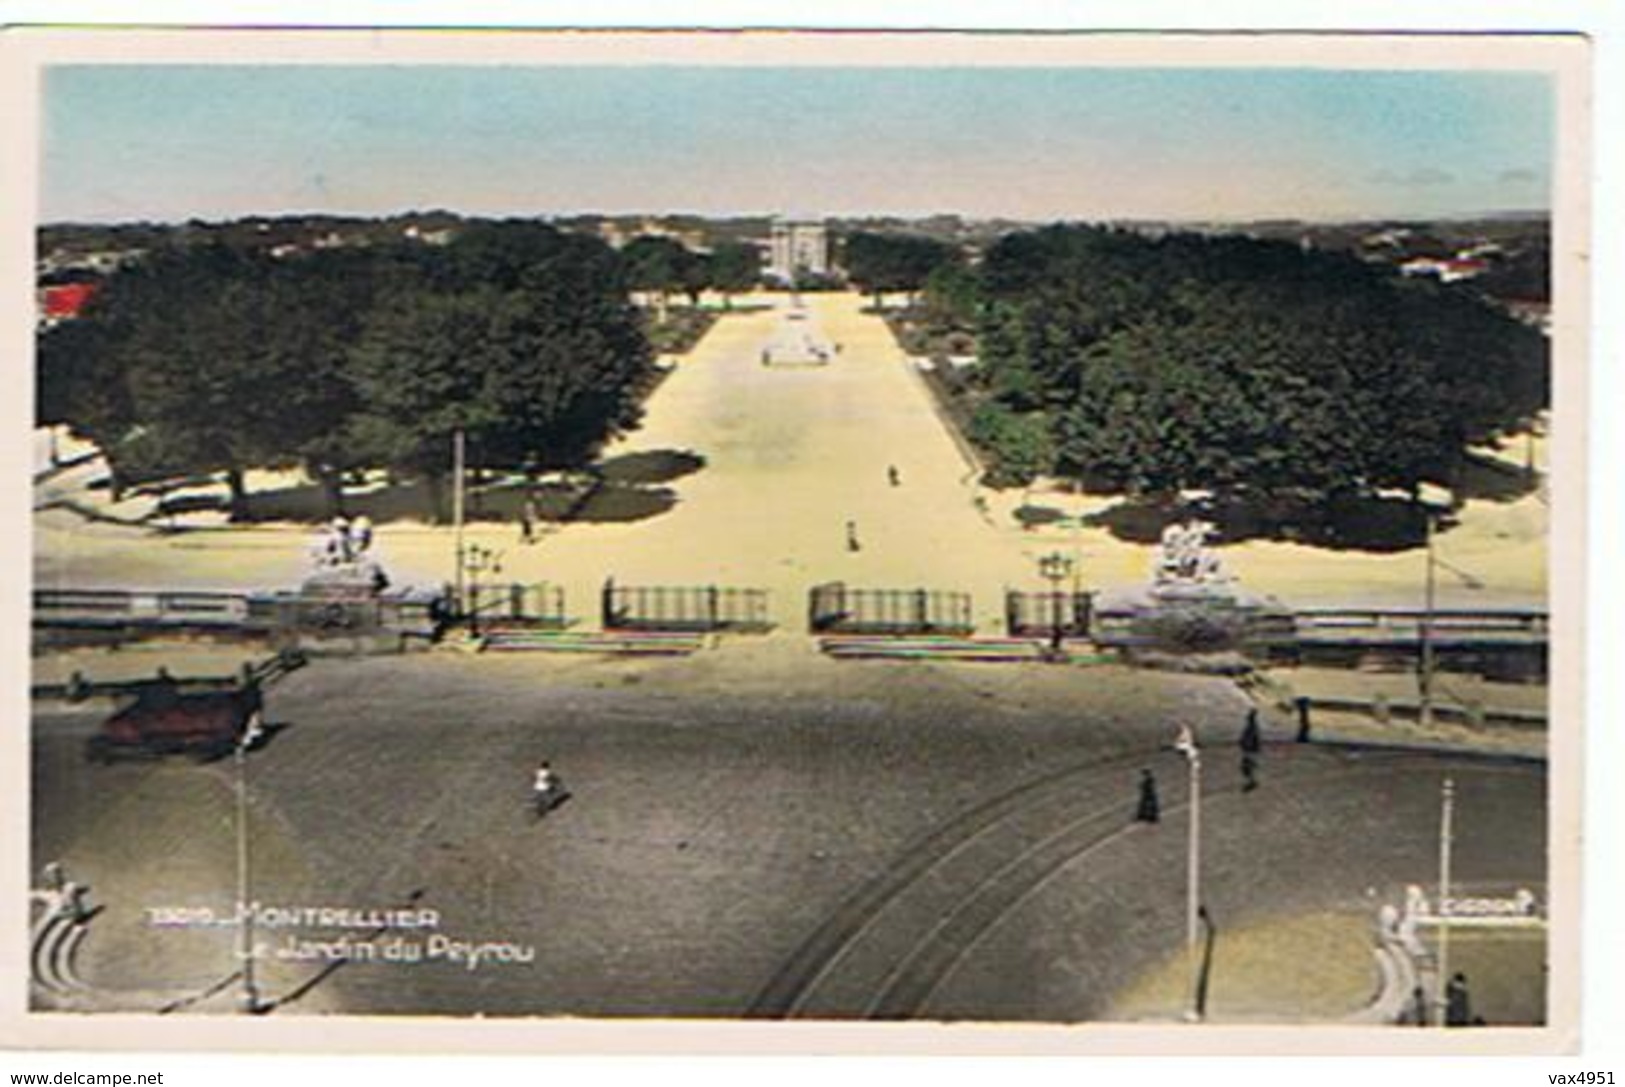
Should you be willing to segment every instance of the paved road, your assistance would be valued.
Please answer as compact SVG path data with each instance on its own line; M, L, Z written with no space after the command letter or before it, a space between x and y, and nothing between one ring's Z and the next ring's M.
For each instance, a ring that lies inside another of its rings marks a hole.
M824 1015L896 1014L1070 1020L1108 1015L1113 995L1182 939L1183 842L1177 757L1160 749L1173 721L1195 721L1215 745L1230 744L1243 704L1229 683L1118 670L783 659L787 644L760 640L673 662L428 657L317 663L272 692L269 716L286 727L249 763L256 898L272 904L380 908L413 903L441 911L440 935L534 947L534 962L469 968L452 962L350 964L285 1009L466 1014L743 1015L809 963L819 977L789 979L796 1011ZM1266 789L1242 799L1223 754L1214 755L1209 902L1223 923L1324 906L1375 910L1367 894L1430 878L1438 776L1448 766L1461 783L1460 879L1542 881L1544 774L1538 767L1337 755L1294 748L1266 760ZM94 718L51 714L35 718L33 865L63 858L107 908L87 942L82 974L116 1005L151 1007L152 994L193 991L230 972L232 931L153 928L147 906L231 907L234 879L230 764L85 766L77 751ZM546 756L566 774L576 798L539 825L528 822L522 801L531 765ZM1127 827L1127 812L1141 764L1161 774L1171 821L1152 831ZM288 962L264 968L268 991L286 996L320 973L314 965ZM990 801L1009 796L982 836L962 837ZM267 941L336 934L262 930ZM850 904L864 898L883 907L872 919Z

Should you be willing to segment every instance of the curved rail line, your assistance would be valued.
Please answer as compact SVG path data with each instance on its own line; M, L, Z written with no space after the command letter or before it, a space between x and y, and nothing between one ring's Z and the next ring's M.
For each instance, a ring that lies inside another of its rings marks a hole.
M865 1017L898 1019L915 1017L958 966L1008 913L1018 907L1070 864L1126 835L1131 825L1120 825L1111 833L1068 851L1074 823L1051 837L1066 841L1046 842L1016 858L998 872L978 881L950 913L930 930L889 974L885 988L865 1007ZM1441 752L1393 751L1382 762L1385 772L1416 773L1440 761ZM1297 784L1311 784L1341 775L1340 768L1323 768L1292 777ZM1480 761L1468 755L1478 773L1504 772L1510 768L1496 755ZM1209 798L1208 802L1234 803L1235 794L1222 794ZM1185 810L1188 802L1164 807L1164 813ZM1026 863L1027 870L1014 879L1009 876Z
M1012 883L1000 906L983 920L986 910L961 927L967 929L958 940L944 943L935 951L926 944L933 936L927 935L905 958L903 965L893 969L899 978L871 1003L865 1014L890 1019L915 1017L964 959L968 957L1004 916L1022 904L1071 863L1119 837L1126 828L1084 846L1025 883ZM1415 773L1449 752L1388 752L1394 757L1384 762L1385 771ZM1500 773L1514 769L1524 760L1507 760L1497 754L1481 757L1466 755L1476 773ZM1330 768L1293 777L1296 783L1314 783L1338 776L1338 771ZM975 905L970 900L985 888L999 889L994 876L980 882L953 912ZM1236 803L1236 794L1221 794L1204 802ZM1164 808L1165 812L1188 808L1188 802ZM920 959L920 966L909 965Z
M1014 905L1061 868L1128 834L1135 825L1128 820L1134 805L1124 803L1104 812L1094 812L1070 821L974 884L955 906L926 931L910 951L895 963L864 1010L864 1018L908 1018L935 990L961 959L960 950L1000 920ZM1110 830L1097 837L1098 827L1111 816ZM1165 807L1166 813L1184 810L1189 804L1182 803Z
M1143 751L1067 768L1033 779L981 804L903 849L901 862L844 900L773 976L746 1013L751 1017L791 1017L798 1012L820 984L875 924L887 907L939 866L981 838L1058 793L1080 778L1148 757ZM958 901L893 964L863 1010L866 1017L905 1018L915 1014L998 921L1072 862L1128 833L1134 824L1126 819L1134 805L1121 803L1071 818L971 885ZM1384 748L1343 750L1319 748L1322 752L1365 761L1379 759L1387 769L1407 771L1443 761L1470 761L1483 771L1510 769L1505 758L1458 752ZM1340 775L1342 767L1295 776L1299 783ZM1185 810L1189 801L1164 806L1165 814ZM1109 819L1112 830L1098 836L1099 826Z
M933 869L1037 800L1063 791L1076 780L1114 767L1146 761L1148 753L1136 751L1076 764L1027 781L976 806L901 849L899 862L843 900L777 971L746 1011L747 1017L779 1018L793 1014L813 988L876 921L884 908Z
M913 1017L985 935L1009 913L1072 863L1124 837L1135 825L1120 818L1105 835L1078 840L1095 819L1073 820L995 871L974 883L956 904L892 968L881 988L865 1007L865 1018L899 1019ZM1292 782L1306 785L1340 775L1338 770L1323 769L1294 776ZM1208 797L1203 805L1234 802L1235 795L1223 794ZM1188 800L1164 806L1164 815L1188 810ZM1132 805L1122 805L1117 810L1125 815Z

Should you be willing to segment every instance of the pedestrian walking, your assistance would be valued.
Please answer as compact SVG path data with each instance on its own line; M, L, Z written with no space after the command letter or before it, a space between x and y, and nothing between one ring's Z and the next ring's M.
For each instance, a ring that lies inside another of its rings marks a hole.
M1239 745L1241 752L1241 772L1243 780L1243 792L1254 791L1258 786L1257 774L1262 748L1262 738L1256 708L1248 709L1247 718L1239 740Z
M538 509L534 496L527 495L523 503L520 513L520 544L528 545L535 542L535 527L538 516Z
M1445 997L1445 1024L1449 1027L1469 1026L1473 1020L1467 983L1464 973L1456 972L1451 978L1446 988Z
M856 552L860 550L860 545L858 540L855 522L849 520L846 524L846 528L847 548L849 552Z
M369 551L373 542L373 527L369 517L360 514L351 524L349 529L350 549L353 558L358 558Z
M900 474L895 465L889 465L887 470L889 482L892 487L896 487L900 485Z
M1135 819L1139 822L1154 824L1160 822L1160 802L1154 775L1149 768L1142 770L1139 785L1139 799Z
M1310 717L1311 699L1306 696L1300 696L1295 699L1295 705L1298 717L1297 743L1308 743L1311 738L1311 724Z
M1421 985L1416 985L1413 989L1409 1008L1407 1012L1407 1017L1412 1024L1418 1026L1427 1026L1429 1022L1429 1014L1428 1003L1425 990Z
M44 866L44 875L46 887L53 892L59 895L63 893L68 883L65 867L60 861L51 861Z

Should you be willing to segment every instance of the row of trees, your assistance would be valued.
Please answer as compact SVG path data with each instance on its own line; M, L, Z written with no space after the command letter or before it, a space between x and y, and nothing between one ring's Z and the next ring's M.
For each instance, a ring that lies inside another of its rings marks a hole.
M507 468L568 465L638 418L641 395L653 371L641 316L629 302L629 262L600 241L527 221L470 225L446 248L406 245L318 251L287 260L214 244L160 249L108 280L81 317L41 336L38 422L65 423L102 446L118 479L224 473L231 486L233 517L246 514L245 470L302 465L338 500L342 475L358 468L386 468L427 480L440 513L453 431L464 429L481 465Z
M959 250L947 242L917 235L855 232L845 239L842 249L842 262L849 282L863 292L873 295L878 309L883 292L920 292L932 279L963 270Z
M1119 492L1153 496L1200 488L1235 498L1283 498L1315 505L1395 488L1415 495L1424 481L1452 485L1469 446L1522 426L1549 403L1546 339L1466 290L1399 278L1351 258L1234 236L1170 235L1159 240L1094 227L1054 227L1005 237L991 248L974 275L941 276L926 294L927 306L976 328L982 364L976 378L972 437L991 453L1004 482L1022 482L1048 470Z
M755 289L761 278L761 253L755 246L739 242L724 242L708 253L691 250L675 239L667 236L645 235L632 239L621 252L628 266L629 285L635 290L658 293L663 296L680 293L686 295L692 304L697 305L704 290L715 290L723 295L725 307L731 307L731 295Z

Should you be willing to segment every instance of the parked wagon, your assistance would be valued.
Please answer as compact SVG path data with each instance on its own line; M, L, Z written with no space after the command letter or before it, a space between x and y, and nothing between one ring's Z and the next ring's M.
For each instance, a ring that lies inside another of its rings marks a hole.
M86 741L86 758L106 764L121 758L157 758L185 754L203 762L230 754L240 743L263 730L263 696L258 681L235 689L183 693L171 679L157 679L141 685L134 693L135 697L104 720L100 732Z

